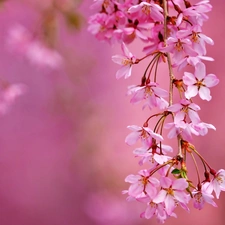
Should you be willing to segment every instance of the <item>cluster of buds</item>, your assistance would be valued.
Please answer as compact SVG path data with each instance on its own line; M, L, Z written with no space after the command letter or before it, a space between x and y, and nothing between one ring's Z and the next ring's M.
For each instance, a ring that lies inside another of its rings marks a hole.
M172 216L176 218L175 209L180 206L189 212L188 204L191 200L195 208L202 209L206 203L216 207L214 200L214 195L219 198L220 192L225 190L225 170L221 169L216 172L196 149L192 142L192 135L203 136L207 134L209 129L215 130L214 125L203 122L198 115L200 108L197 104L193 102L193 98L198 95L202 100L211 101L210 88L218 84L219 80L214 74L207 74L204 61L214 61L211 57L206 56L206 43L212 45L214 40L202 33L202 25L208 18L207 13L213 8L208 0L204 0L194 4L186 0L95 0L92 7L99 12L90 17L88 30L100 40L105 40L111 43L119 42L122 47L122 55L116 55L112 57L113 61L121 66L116 74L116 78L129 78L132 74L132 67L148 59L147 67L140 78L140 84L128 86L128 93L131 97L131 103L144 102L143 108L158 109L157 114L151 114L144 122L142 126L135 125L127 126L132 132L126 137L125 141L129 146L141 141L141 146L133 151L134 155L140 158L139 165L146 165L147 169L140 170L138 175L128 175L125 180L131 185L124 193L128 194L128 200L134 200L146 204L146 209L140 216L149 219L155 216L160 223ZM168 65L169 91L162 89L158 82L160 62ZM129 51L127 45L137 38L144 42L143 57L139 58ZM191 179L188 175L188 166L186 162L188 157L192 158L197 179ZM165 128L167 138L174 138L178 139L177 150L174 152L172 147L164 144L165 138ZM204 172L202 176L196 158L200 159ZM178 101L174 102L174 93L179 95ZM150 121L156 126L149 127ZM182 73L183 77L177 77ZM176 77L174 71L177 72Z

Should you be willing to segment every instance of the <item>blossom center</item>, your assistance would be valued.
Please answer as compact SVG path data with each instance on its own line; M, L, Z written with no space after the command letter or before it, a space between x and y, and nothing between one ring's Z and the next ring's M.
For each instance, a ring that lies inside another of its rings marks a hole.
M145 4L142 8L142 12L147 15L151 14L150 13L150 7L146 5Z
M183 113L188 113L189 107L187 106L185 106L181 109L185 112Z
M174 194L174 192L172 188L168 188L167 191L168 194L173 196Z
M148 183L148 178L146 177L142 177L142 181L141 181L144 186L146 186Z
M151 208L156 208L157 206L157 204L151 201L149 205L150 205Z
M150 97L153 93L153 92L150 86L147 86L145 89L145 93L150 95Z
M150 136L149 135L147 131L143 129L142 128L141 136L140 134L141 138L146 139Z
M202 198L202 193L200 192L199 191L196 195L195 193L195 197L194 195L196 202L201 203L203 199Z
M220 176L219 175L216 179L219 184L225 183L224 182L224 177Z
M194 32L192 32L192 38L191 38L193 42L198 43L199 42L199 38L198 33Z
M131 65L132 64L131 60L127 59L123 59L122 62L123 65L128 66L126 65Z
M178 52L182 51L183 49L182 43L179 39L175 46Z
M105 9L110 5L109 0L104 0L104 1L103 5Z
M202 81L201 79L201 81L197 80L197 83L194 85L198 86L199 89L201 86L205 86Z

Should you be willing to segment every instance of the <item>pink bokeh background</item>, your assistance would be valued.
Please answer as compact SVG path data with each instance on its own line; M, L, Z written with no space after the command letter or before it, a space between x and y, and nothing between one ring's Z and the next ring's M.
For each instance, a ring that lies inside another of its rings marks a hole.
M114 76L118 67L111 60L111 55L120 52L119 46L110 47L107 43L99 43L87 30L87 18L92 13L89 9L90 1L83 1L79 6L79 11L83 16L82 28L78 30L68 28L63 19L59 18L59 30L56 48L63 57L63 65L59 68L50 68L34 65L20 55L12 51L7 42L9 28L19 23L32 30L39 20L46 1L11 1L5 3L0 9L0 77L12 83L24 83L27 87L26 93L17 99L6 115L0 117L0 225L134 225L157 224L156 219L148 220L140 219L139 214L146 209L137 203L125 201L126 197L120 193L129 186L123 180L130 173L137 173L141 168L137 165L138 160L132 154L133 148L125 145L124 140L129 131L127 125L142 123L148 112L142 111L140 105L131 105L126 94L127 86L136 83L139 78L134 76L130 79L117 81ZM195 139L195 145L215 169L225 168L224 160L225 156L224 149L225 143L224 132L225 122L224 118L225 102L224 92L225 50L224 38L225 34L225 27L224 0L211 1L214 10L210 13L210 19L204 27L204 32L215 41L214 47L208 46L208 55L214 58L215 62L207 63L207 73L215 73L220 80L220 84L212 89L213 100L209 102L199 102L201 109L200 115L203 121L214 124L218 128L216 132L210 130L208 136ZM167 221L167 225L210 224L224 225L225 194L222 193L220 200L216 201L218 209L207 205L202 211L195 210L191 205L191 213L177 209L178 219L171 218ZM139 42L129 47L134 51L141 53ZM136 72L145 69L139 67Z

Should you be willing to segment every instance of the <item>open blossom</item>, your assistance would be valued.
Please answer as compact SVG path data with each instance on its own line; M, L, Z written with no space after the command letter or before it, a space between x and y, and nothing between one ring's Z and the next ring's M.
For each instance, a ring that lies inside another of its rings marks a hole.
M117 72L116 74L116 78L118 79L124 76L126 78L130 77L131 75L132 69L132 65L136 62L136 58L128 49L124 43L122 43L122 47L123 55L118 55L112 56L112 60L116 63L122 66Z
M193 129L198 132L199 135L203 136L207 134L208 133L208 129L211 129L216 130L215 126L214 126L211 124L206 123L202 122L200 122L196 124L192 124Z
M215 177L211 180L210 185L210 189L214 191L216 195L217 199L219 198L220 194L221 191L225 191L225 171L224 169L220 169L214 176Z
M133 132L128 135L125 140L125 141L128 145L132 145L136 143L140 138L144 147L145 145L148 149L149 146L151 146L152 140L153 138L159 141L162 141L163 139L161 135L154 132L148 127L141 127L134 125L130 126L128 126L129 129L133 131Z
M95 35L97 39L101 40L105 40L107 41L113 37L113 31L114 33L113 24L112 17L111 17L104 13L98 13L90 17L89 21L89 25L88 30L90 32L94 35Z
M206 13L211 11L212 10L212 6L209 2L211 1L208 0L203 0L195 4L191 7L190 7L192 11L198 12L197 13L197 15L195 15L189 18L189 20L192 24L196 24L202 26L204 21L208 20L208 15L207 17Z
M183 80L184 84L188 85L187 86L187 89L185 93L186 98L190 99L191 98L195 96L199 93L200 98L204 100L210 101L212 97L211 97L209 88L215 86L219 83L219 79L213 74L210 74L206 75L205 66L202 62L200 62L196 65L195 69L195 73L194 74L187 72L184 73Z
M193 25L198 25L202 26L204 21L205 21L209 18L208 17L205 13L211 11L212 7L209 3L209 1L208 0L204 1L204 0L197 3L193 5L190 5L190 7L186 7L185 9L180 9L179 16L178 14L176 25L179 26L180 26L184 19L188 20Z
M178 62L173 64L173 67L178 67L178 71L179 71L188 65L191 65L195 67L197 64L203 60L209 61L213 61L215 60L211 57L198 55L196 56L188 56L188 55L184 58L182 58L184 59Z
M151 165L151 168L153 168L157 166L158 164L162 165L164 163L169 161L172 157L169 157L171 156L155 153L150 152L144 151L146 152L140 152L140 149L135 149L134 152L135 156L137 156L142 157L140 161L139 160L139 165L142 165L147 162Z
M182 38L182 39L177 37L177 33L176 32L176 36L172 36L168 37L167 42L167 46L160 51L167 52L169 52L173 54L172 58L173 56L174 63L178 63L187 55L193 56L197 56L197 55L196 51L192 48L192 44L190 40L187 38Z
M186 206L189 200L189 198L187 194L186 195L185 190L188 186L188 185L187 181L183 178L172 180L170 178L166 177L162 177L160 181L161 186L162 188L157 195L153 200L153 202L157 203L165 203L165 210L169 216L170 215L171 215L176 207L177 203L177 202L182 204L185 206Z
M137 85L129 86L128 89L128 94L131 95L132 95L131 101L130 102L136 104L134 103L138 103L143 100L146 100L144 107L147 106L151 109L155 107L157 107L161 109L164 109L169 105L168 102L163 98L168 96L168 92L167 91L163 89L158 87L159 86L158 84L154 82L151 82L147 84L142 86L141 85Z
M201 190L194 190L192 193L193 197L194 205L195 208L200 210L203 209L205 203L211 204L212 206L217 207L216 203L213 201L214 197L211 193L210 189L207 187L209 187L209 183L203 183L205 184L201 185Z
M139 175L128 175L125 179L125 181L131 183L131 184L128 190L128 194L133 197L137 198L141 197L143 192L148 195L151 199L155 197L157 193L157 187L159 186L159 182L156 178L149 176L150 174L151 173L147 170L141 170L140 172L139 170Z
M148 20L150 19L154 21L163 21L164 18L162 13L162 9L159 5L152 3L145 2L141 2L140 4L132 6L128 11L130 13L135 17L135 13L137 18L143 20L147 19Z
M190 141L192 140L192 134L196 135L197 136L203 136L207 134L209 129L217 130L216 129L212 124L205 123L200 121L197 123L192 123L194 122L187 123L179 118L176 119L174 119L174 121L170 123L165 124L164 128L166 129L170 129L169 133L168 134L168 138L173 138L180 134L186 139Z
M168 106L168 111L175 112L175 120L178 121L178 120L183 121L185 119L186 121L186 115L188 115L190 119L193 123L199 123L200 121L200 119L198 113L196 111L200 110L200 108L197 104L193 103L188 100L184 99L183 99L178 103L174 104L169 107Z
M177 37L180 38L190 38L190 39L192 43L192 48L200 55L204 55L206 54L206 50L205 43L212 45L214 44L213 40L201 32L201 27L199 26L193 26L193 27L183 30L179 30L177 33Z
M135 155L136 156L142 157L140 161L139 162L140 166L144 164L142 163L149 162L154 165L158 164L162 164L168 161L172 157L165 155L169 152L172 152L173 150L171 146L161 144L157 144L155 139L147 149L146 146L144 146L140 148L136 148L133 152Z
M165 207L163 203L161 203L157 204L152 201L148 203L148 207L146 208L145 212L142 213L141 216L143 218L149 219L153 217L155 215L159 223L164 223L166 219L167 219L172 216L176 218L177 217L175 213L173 213L170 215L169 216L165 210Z

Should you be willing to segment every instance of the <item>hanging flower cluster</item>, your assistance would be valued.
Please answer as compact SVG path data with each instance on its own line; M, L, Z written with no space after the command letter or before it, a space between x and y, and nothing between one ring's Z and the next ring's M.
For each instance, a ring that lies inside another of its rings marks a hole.
M211 101L210 89L219 83L219 79L213 74L207 74L204 61L214 61L211 57L206 56L206 44L213 45L213 40L209 37L202 33L202 26L208 18L207 13L213 8L208 0L204 0L194 4L186 0L95 0L92 7L99 12L90 17L88 30L99 39L111 43L120 42L122 47L122 55L116 55L112 57L113 61L121 66L116 74L116 78L129 78L132 74L132 67L148 59L148 64L140 80L140 84L128 86L128 93L131 97L131 103L138 103L143 102L143 108L158 109L157 114L152 114L144 121L143 125L132 125L127 127L132 131L124 141L129 145L133 145L140 141L141 146L133 151L134 155L140 158L139 165L146 165L147 169L140 170L138 175L130 175L124 180L130 184L129 189L123 192L128 194L128 200L135 200L146 205L146 210L140 215L148 220L155 216L159 222L163 222L170 217L176 217L175 210L179 206L188 211L188 204L192 201L195 208L202 209L206 203L216 207L214 200L214 195L219 198L220 192L225 190L225 170L221 169L216 172L205 160L192 143L192 135L203 136L207 134L209 129L215 130L214 125L203 122L198 115L200 108L194 101L194 97L198 95L202 100ZM168 64L169 90L163 90L157 82L159 74L159 66L162 62ZM141 39L145 44L143 57L138 59L126 46L137 38ZM188 156L192 159L196 172L197 182L188 176L188 167L186 163ZM166 132L168 138L174 138L178 139L177 151L173 151L172 147L164 144ZM196 158L200 159L205 173L201 176ZM173 72L185 71L181 78ZM176 92L179 96L179 100L175 102L173 97ZM155 121L155 126L149 127L149 120Z

